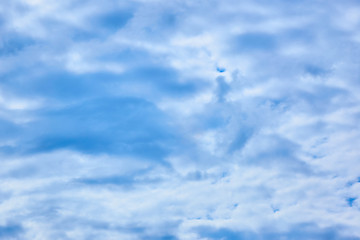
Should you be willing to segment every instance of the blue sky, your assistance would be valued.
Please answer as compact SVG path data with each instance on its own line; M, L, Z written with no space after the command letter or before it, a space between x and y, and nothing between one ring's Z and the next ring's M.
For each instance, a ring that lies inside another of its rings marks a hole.
M172 0L97 1L93 0L15 0L0 2L0 239L8 240L19 239L27 240L114 239L131 240L144 239L256 240L269 239L360 240L360 3L356 0L331 1L313 0L286 1L282 0Z

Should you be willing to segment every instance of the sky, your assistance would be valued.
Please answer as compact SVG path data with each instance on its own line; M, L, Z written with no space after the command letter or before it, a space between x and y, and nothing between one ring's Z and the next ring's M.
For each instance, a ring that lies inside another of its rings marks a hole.
M143 240L360 240L360 2L356 0L127 0L2 0L0 7L0 240Z

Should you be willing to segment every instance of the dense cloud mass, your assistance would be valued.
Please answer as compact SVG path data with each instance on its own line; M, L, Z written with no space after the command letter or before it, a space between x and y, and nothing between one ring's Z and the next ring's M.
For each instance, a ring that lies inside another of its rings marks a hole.
M319 0L198 0L133 0L129 1L61 0L3 0L0 4L0 239L13 240L120 239L124 240L151 239L235 239L258 240L267 239L360 240L360 5L358 0L327 1Z

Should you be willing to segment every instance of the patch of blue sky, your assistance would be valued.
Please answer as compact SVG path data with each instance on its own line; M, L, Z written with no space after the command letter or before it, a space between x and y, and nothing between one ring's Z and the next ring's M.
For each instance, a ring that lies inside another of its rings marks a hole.
M354 202L357 198L351 197L349 198L347 198L347 202L350 207L352 207Z
M0 237L4 239L13 239L20 238L23 231L24 231L22 226L17 224L10 224L3 226L4 225L0 225Z
M84 42L91 40L89 39L98 40L103 40L114 34L118 31L125 27L131 20L134 13L132 8L118 9L116 8L109 11L105 11L94 16L89 17L87 20L88 26L83 28L77 28L69 29L70 34L73 40Z
M157 184L162 181L160 180L162 179L134 179L134 176L104 176L106 177L91 178L87 178L77 179L76 182L79 183L94 186L104 187L102 186L107 185L120 186L126 188L131 189L137 186L141 186L142 188L144 185L155 184L153 185Z
M95 24L98 24L100 27L114 31L118 30L125 26L130 20L133 16L133 12L130 10L116 11L116 10L112 12L106 12L97 19L95 20Z
M216 70L221 73L225 72L227 70L223 67L217 67L217 69Z
M314 76L322 76L328 72L327 70L321 67L314 65L309 65L305 66L305 71L310 74Z
M7 33L3 33L3 35L1 39L0 40L0 56L8 56L15 55L19 53L34 44L35 44L35 42L32 38L25 36L23 36L14 32L5 32Z
M236 36L233 40L233 46L232 50L236 53L245 53L264 52L272 51L276 49L277 45L276 41L276 37L270 34L266 33L259 32L255 32L253 33L247 33Z
M167 154L166 146L161 143L163 141L176 141L174 133L166 122L166 116L151 103L141 99L131 98L110 98L106 99L96 99L84 102L60 109L41 112L38 120L28 124L26 129L22 133L21 137L28 142L21 146L28 146L27 151L34 152L52 151L58 149L68 148L91 153L104 152L117 154L141 156L145 158L152 158L161 160Z
M252 127L248 127L244 126L246 127L241 128L235 136L230 145L228 151L231 152L238 151L242 149L250 138L254 132L254 129L250 128Z
M124 84L130 85L133 83L142 83L146 86L147 84L155 88L159 94L166 96L174 96L172 97L196 94L198 91L208 87L209 84L203 80L199 79L197 81L185 82L180 81L178 72L173 69L168 67L154 66L148 65L147 67L137 68L130 71L119 77L120 83L118 84L122 85Z
M267 239L271 240L280 239L292 239L297 240L309 238L316 240L334 239L345 240L355 240L360 239L356 237L352 237L342 236L341 228L337 227L329 228L321 228L314 226L311 224L299 224L299 225L294 227L294 228L284 232L279 232L279 233L271 231L270 229L257 232L247 231L234 231L230 229L223 228L219 229L208 227L201 227L197 229L199 237L205 237L212 240L219 239L224 239L228 240L237 239L255 239L253 240L262 239Z

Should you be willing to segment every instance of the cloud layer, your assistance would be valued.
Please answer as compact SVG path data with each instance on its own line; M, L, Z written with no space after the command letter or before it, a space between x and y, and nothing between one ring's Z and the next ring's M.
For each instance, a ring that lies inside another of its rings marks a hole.
M177 1L149 0L119 1L67 0L63 1L18 0L0 2L0 239L7 239L248 239L324 239L360 240L360 128L360 5L356 0L328 1L241 0Z

